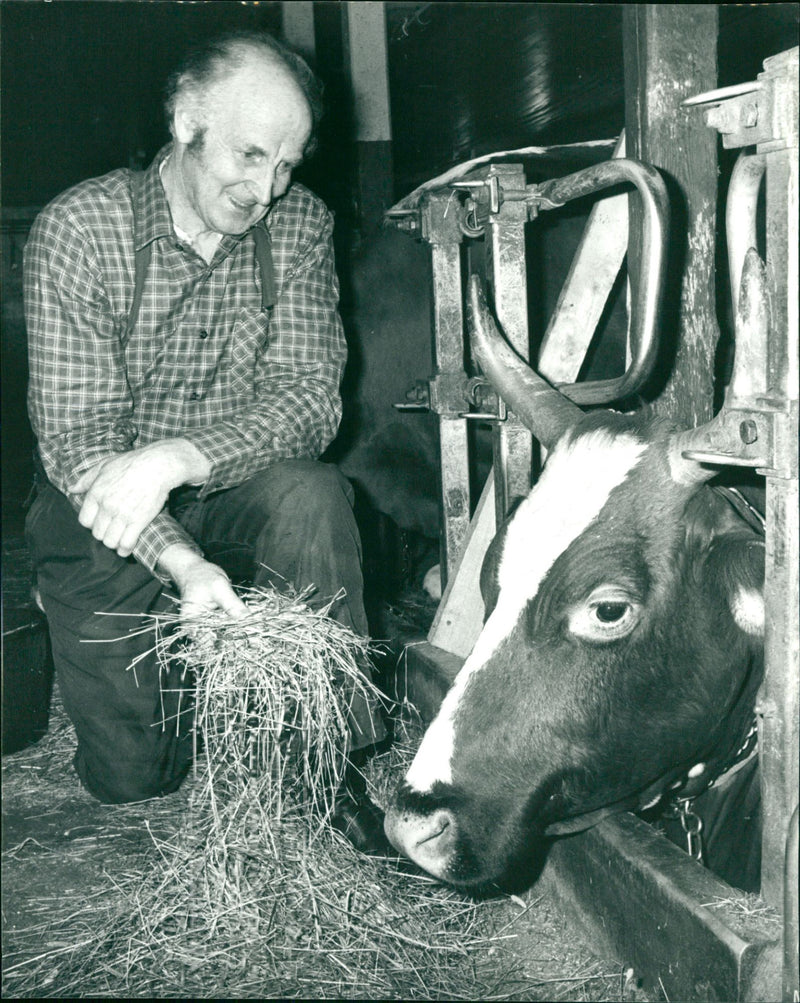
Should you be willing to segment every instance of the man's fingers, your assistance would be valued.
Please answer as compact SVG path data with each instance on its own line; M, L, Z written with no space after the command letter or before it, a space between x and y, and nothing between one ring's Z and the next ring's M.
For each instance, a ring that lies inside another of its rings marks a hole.
M126 557L131 554L141 534L146 525L138 522L134 524L129 524L122 534L115 548L118 554L122 557Z
M216 598L219 606L224 612L237 619L244 617L248 613L247 608L244 603L236 594L230 584L221 582L217 592Z
M84 494L89 490L99 474L103 464L101 463L83 473L74 484L68 486L68 491L75 494Z
M214 610L219 610L237 620L247 615L247 608L243 602L236 594L227 577L216 568L211 579L202 584L197 584L183 593L181 615L183 620L190 621L205 617Z
M87 497L84 501L79 512L78 518L81 525L88 529L92 529L99 510L97 503L91 498Z

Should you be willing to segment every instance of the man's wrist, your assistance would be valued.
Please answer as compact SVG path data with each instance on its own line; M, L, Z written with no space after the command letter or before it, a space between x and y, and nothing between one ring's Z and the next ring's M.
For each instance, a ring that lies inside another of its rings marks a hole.
M185 485L197 486L203 484L211 474L211 463L190 440L182 438L173 438L159 441L142 448L142 452L150 452L159 456L163 463L168 490Z
M174 543L165 548L159 557L157 563L159 570L169 576L180 590L191 572L192 568L205 563L205 559L189 545L180 543Z

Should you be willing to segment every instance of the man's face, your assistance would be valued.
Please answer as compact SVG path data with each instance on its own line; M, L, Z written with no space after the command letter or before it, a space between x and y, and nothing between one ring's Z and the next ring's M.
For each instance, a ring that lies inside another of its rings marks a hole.
M262 217L270 203L286 191L291 181L292 170L300 163L311 132L311 114L305 98L296 83L280 68L253 57L248 63L211 88L200 111L195 108L179 109L176 114L176 141L188 226L225 234L242 234Z

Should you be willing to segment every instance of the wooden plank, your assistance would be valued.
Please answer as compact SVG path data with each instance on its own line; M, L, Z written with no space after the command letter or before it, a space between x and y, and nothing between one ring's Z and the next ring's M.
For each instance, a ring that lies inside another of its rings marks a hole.
M538 372L553 382L571 382L576 378L606 304L608 296L624 259L628 242L628 194L622 194L598 200L590 211L585 230L540 346ZM613 154L615 158L626 156L624 134L618 142Z
M384 211L394 202L393 159L386 34L385 3L372 0L351 1L342 5L342 38L348 77L352 92L357 173L356 180L359 226L362 234L366 236L376 232L382 224Z
M779 460L781 471L767 474L765 598L767 623L765 642L765 676L759 702L762 714L760 732L763 808L762 895L777 906L784 896L784 849L791 815L798 802L800 690L800 651L797 611L800 606L800 545L798 541L798 368L800 355L798 333L798 212L797 53L796 49L765 60L761 81L783 77L784 86L774 91L776 104L784 105L773 119L793 123L791 134L783 136L784 143L766 143L757 147L766 159L767 267L771 312L767 365L768 394L785 414Z
M300 53L307 59L313 61L315 57L316 41L313 4L312 0L283 0L280 5L282 34L287 44Z
M527 220L527 208L524 202L507 198L501 204L498 212L490 214L486 245L491 252L487 259L487 277L492 287L498 323L512 346L524 360L530 359L530 341L528 323L527 278L525 247L525 227ZM497 422L493 428L494 481L496 519L502 520L516 501L530 492L532 472L533 446L531 433L512 412L505 422ZM525 194L526 181L522 164L503 164L491 165L487 173L488 178L497 177L504 192Z
M484 615L484 606L479 586L479 577L485 553L495 533L495 495L492 472L490 472L473 516L460 558L453 573L449 578L428 635L428 642L450 653L466 658L474 645L483 623Z
M461 271L461 235L454 213L448 213L449 194L432 194L425 212L429 230L428 237L431 246L433 305L433 362L437 377L464 377L464 328ZM438 413L440 469L439 475L440 507L443 524L440 543L442 579L448 582L463 547L470 523L470 497L467 422L451 413Z
M777 912L755 917L745 894L729 887L640 819L626 813L605 820L591 830L557 842L552 849L541 882L552 891L598 952L611 954L630 967L651 987L660 988L670 1000L780 1000L780 922ZM625 922L609 922L608 916L616 917L622 911Z

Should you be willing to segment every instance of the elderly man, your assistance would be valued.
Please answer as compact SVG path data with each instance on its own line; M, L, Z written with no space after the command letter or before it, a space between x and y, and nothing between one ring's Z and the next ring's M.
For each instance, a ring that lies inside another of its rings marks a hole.
M175 680L161 686L149 636L129 636L134 619L96 613L140 615L168 606L170 587L178 588L183 615L216 608L236 617L246 611L230 579L316 588L321 600L346 591L331 615L366 635L358 538L348 481L318 458L335 434L341 411L339 385L345 358L333 257L331 215L319 199L290 178L312 143L321 105L319 88L305 63L269 35L236 32L216 39L188 58L168 83L166 107L173 139L143 174L122 169L80 184L55 199L36 219L25 253L25 291L30 363L29 410L38 445L38 492L26 525L64 703L79 736L75 767L84 786L104 803L134 801L176 790L187 770L192 748L185 725L176 729ZM381 817L352 770L348 774L349 797L340 797L336 822L362 850L383 847ZM358 703L351 713L352 759L386 735L378 713Z

